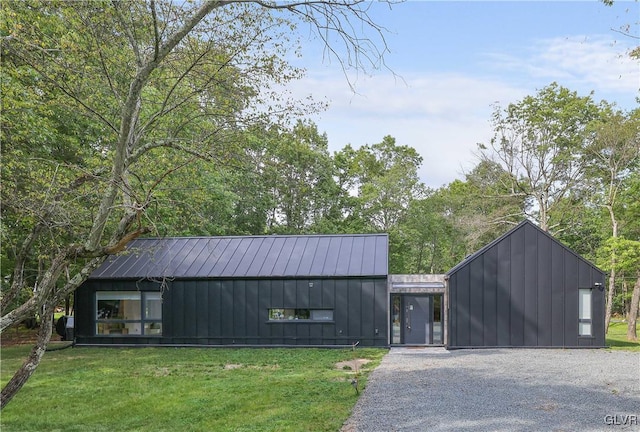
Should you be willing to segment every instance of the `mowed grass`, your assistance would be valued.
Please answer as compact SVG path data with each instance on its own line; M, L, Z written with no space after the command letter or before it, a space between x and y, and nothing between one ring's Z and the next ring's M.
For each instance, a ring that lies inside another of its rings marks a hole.
M0 428L3 432L26 431L220 431L338 431L350 414L358 396L350 383L356 373L345 367L337 368L336 363L362 357L372 361L359 369L360 391L365 386L367 374L378 365L387 349L292 349L143 348L69 348L63 350L47 352L39 368L23 388L1 413ZM1 385L5 384L27 355L29 346L2 348Z
M636 351L640 352L640 342L636 342L628 341L626 337L627 329L627 322L611 322L606 337L606 345L611 347L612 349L632 351ZM640 336L640 323L636 326L638 336Z

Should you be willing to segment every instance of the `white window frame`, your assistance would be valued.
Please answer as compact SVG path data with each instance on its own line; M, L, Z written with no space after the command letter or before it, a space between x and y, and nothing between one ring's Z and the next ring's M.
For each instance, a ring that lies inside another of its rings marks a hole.
M593 300L592 289L586 288L580 288L578 291L578 335L581 337L593 337L593 324L592 320L593 310Z

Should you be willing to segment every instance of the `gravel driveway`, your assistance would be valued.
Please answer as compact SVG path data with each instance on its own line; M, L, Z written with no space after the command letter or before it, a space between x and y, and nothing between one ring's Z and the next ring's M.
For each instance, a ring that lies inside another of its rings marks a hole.
M342 428L342 432L403 431L509 431L640 431L640 353L617 351L581 349L568 350L556 349L492 349L447 351L442 348L393 348L383 359L379 367L370 374L368 383L351 416Z

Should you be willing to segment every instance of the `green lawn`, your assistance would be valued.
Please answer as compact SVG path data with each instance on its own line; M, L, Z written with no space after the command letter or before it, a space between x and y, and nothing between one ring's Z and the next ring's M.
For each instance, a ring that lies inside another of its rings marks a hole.
M351 380L355 373L346 367L336 368L336 363L358 357L372 360L359 370L360 390L366 384L366 375L376 367L387 349L339 349L270 349L144 348L70 348L47 353L39 368L22 390L1 413L0 428L3 432L21 431L193 431L337 431L348 417L357 399ZM3 386L26 356L29 347L2 348L0 381Z
M609 326L608 334L606 336L606 344L613 349L633 351L640 351L640 342L631 342L626 339L627 326L627 322L614 322L612 321ZM637 333L640 337L640 323L637 324Z
M367 374L377 366L385 353L385 349L324 349L271 349L141 348L71 348L48 352L38 370L16 397L0 414L0 428L3 432L20 431L204 431L337 431L349 415L358 397L350 383L355 373L347 368L335 368L336 363L358 357L372 360L359 370L360 390L365 386ZM0 369L0 384L4 385L25 358L30 346L2 347ZM626 323L611 322L606 344L613 349L640 351L640 344L626 341Z

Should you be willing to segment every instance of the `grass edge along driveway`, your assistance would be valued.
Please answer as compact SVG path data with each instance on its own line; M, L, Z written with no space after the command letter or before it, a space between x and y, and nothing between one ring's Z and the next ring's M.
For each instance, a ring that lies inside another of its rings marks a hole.
M350 382L357 374L352 368L355 357L368 362L357 369L360 392L366 385L367 374L379 364L387 349L350 348L346 349L268 348L215 349L199 348L72 348L47 353L37 371L21 391L1 413L0 428L3 432L18 431L177 431L337 431L349 416L358 397ZM5 384L24 359L29 346L3 347L0 381Z

